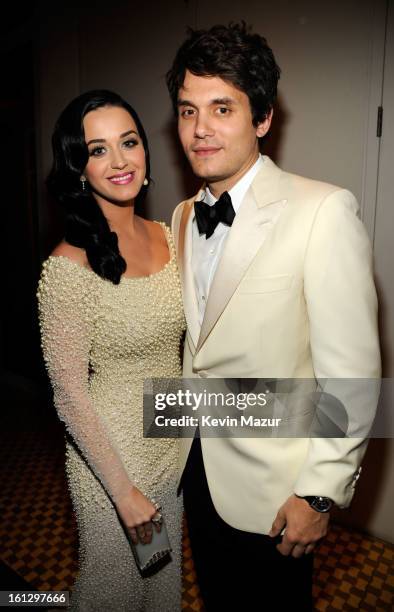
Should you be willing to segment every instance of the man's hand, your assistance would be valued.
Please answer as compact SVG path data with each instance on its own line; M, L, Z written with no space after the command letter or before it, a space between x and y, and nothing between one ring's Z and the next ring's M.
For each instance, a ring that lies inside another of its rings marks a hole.
M321 513L314 510L310 507L307 501L292 494L280 508L268 535L274 537L280 534L284 527L286 527L281 543L277 545L278 552L286 556L291 555L297 558L312 551L319 540L320 540L328 533L329 513Z

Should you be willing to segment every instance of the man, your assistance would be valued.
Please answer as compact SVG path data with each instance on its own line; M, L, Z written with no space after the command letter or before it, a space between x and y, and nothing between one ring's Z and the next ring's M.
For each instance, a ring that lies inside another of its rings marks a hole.
M354 196L345 189L282 172L267 156L260 157L258 140L269 132L280 70L264 38L249 32L245 25L233 24L228 27L216 26L207 31L192 31L178 52L166 79L178 119L179 138L194 172L206 182L197 195L179 205L173 215L173 229L178 255L188 327L184 355L184 377L321 379L380 377L376 295L372 278L371 251L364 228L356 215L358 208ZM326 534L332 503L345 508L352 498L366 444L361 437L331 438L200 438L183 440L182 484L193 555L200 587L207 610L256 609L310 609L314 545ZM376 406L371 402L363 408L364 424L372 422Z

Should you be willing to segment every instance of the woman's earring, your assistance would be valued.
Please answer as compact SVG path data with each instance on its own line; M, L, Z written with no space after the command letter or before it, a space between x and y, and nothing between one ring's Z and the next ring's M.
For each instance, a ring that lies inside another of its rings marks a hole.
M86 190L86 182L87 182L86 178L82 176L80 179L80 180L82 184L82 191L85 192Z
M150 183L149 182L147 178L145 178L143 182L143 185L146 186Z

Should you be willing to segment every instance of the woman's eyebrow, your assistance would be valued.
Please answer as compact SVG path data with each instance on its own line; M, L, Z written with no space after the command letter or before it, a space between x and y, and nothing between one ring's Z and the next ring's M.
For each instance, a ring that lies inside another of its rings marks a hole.
M120 133L120 138L122 138L126 136L135 133L138 137L138 133L134 130L129 130L125 132L124 131L121 135ZM89 141L88 140L87 145L89 145L93 143L103 143L107 141L104 139L93 139Z

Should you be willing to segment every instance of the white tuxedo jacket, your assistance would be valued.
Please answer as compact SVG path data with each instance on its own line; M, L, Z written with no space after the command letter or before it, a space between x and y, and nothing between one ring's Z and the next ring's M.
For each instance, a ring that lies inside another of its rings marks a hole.
M373 279L371 249L364 227L357 216L357 202L351 193L335 186L283 172L268 157L264 157L264 164L249 188L228 235L211 287L201 328L198 321L198 310L191 265L193 204L199 195L181 203L174 212L172 226L178 257L188 327L184 353L184 377L261 378L377 378L381 375L377 323L377 301ZM268 532L279 508L291 494L328 496L341 507L349 506L360 470L359 466L366 449L366 441L360 437L346 438L241 438L201 438L203 459L212 499L218 513L227 523L241 530L264 533ZM362 396L357 403L354 421L373 422L377 401L368 401L364 406ZM180 472L184 468L192 439L181 440L182 447Z

